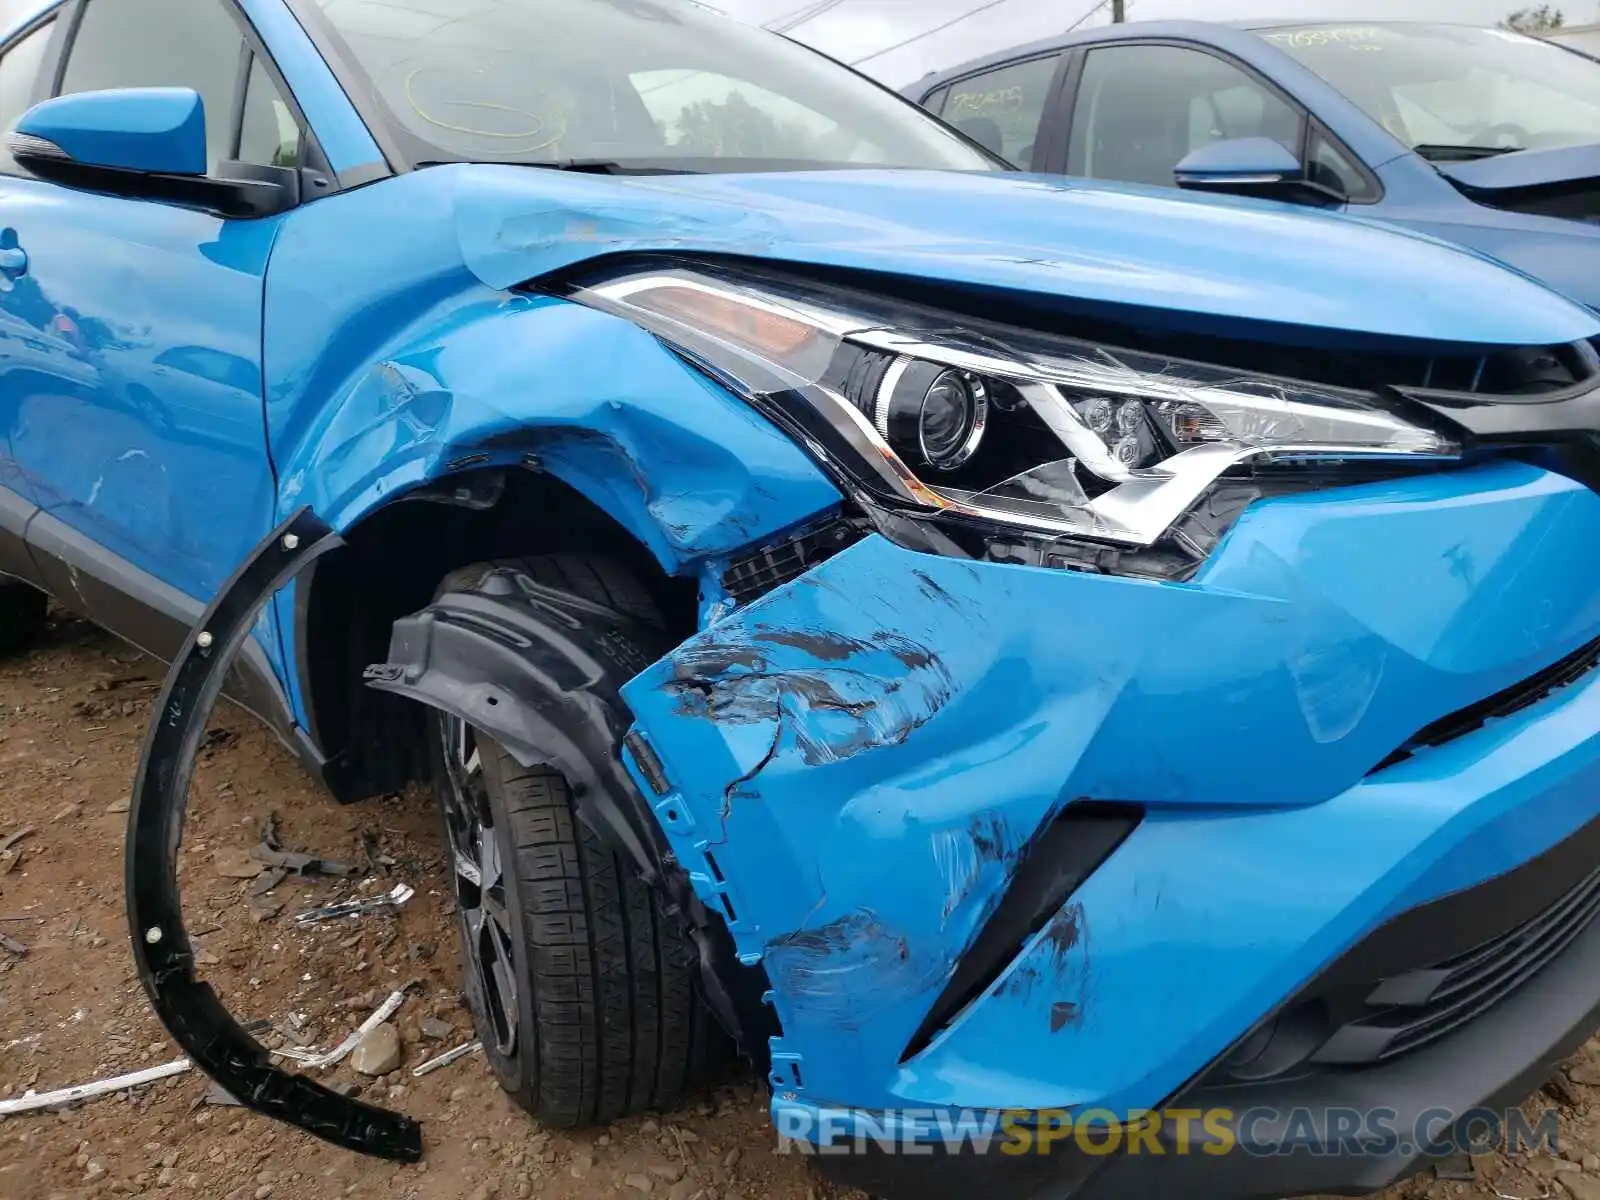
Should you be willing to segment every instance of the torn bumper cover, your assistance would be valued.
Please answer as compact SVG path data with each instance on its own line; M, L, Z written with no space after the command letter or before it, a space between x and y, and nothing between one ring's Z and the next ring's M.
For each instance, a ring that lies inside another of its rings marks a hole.
M1576 481L1517 461L1256 503L1188 584L1169 584L922 555L870 536L703 631L630 682L622 693L662 768L657 814L701 897L722 910L742 960L765 967L781 1032L772 1042L773 1117L782 1134L817 1143L878 1131L929 1114L1109 1110L1118 1120L1183 1099L1465 1108L1508 1095L1593 1026L1600 981L1592 850L1530 872L1561 886L1534 904L1470 903L1440 929L1427 926L1326 976L1348 951L1448 895L1481 899L1491 882L1575 841L1600 815L1600 591L1600 496ZM1104 1168L1104 1195L1269 1196L1375 1188L1416 1162L1417 1148L1383 1157L1186 1155L1183 1169L1112 1171L1104 1154L1069 1167L1065 1155L982 1155L980 1174L964 1179L901 1153L869 1175L859 1154L818 1158L848 1181L891 1195L1068 1195ZM1466 987L1461 1005L1421 983L1494 938L1538 953L1497 963L1491 990Z
M160 1020L193 1062L247 1107L299 1127L340 1146L399 1161L418 1161L422 1151L420 1125L407 1117L341 1096L308 1078L283 1071L270 1063L268 1053L235 1021L210 986L196 979L193 949L182 921L177 865L192 772L206 724L232 660L248 638L262 605L299 569L342 543L310 510L301 510L273 532L223 587L185 643L165 681L144 746L135 781L126 848L126 887L133 953L141 982Z

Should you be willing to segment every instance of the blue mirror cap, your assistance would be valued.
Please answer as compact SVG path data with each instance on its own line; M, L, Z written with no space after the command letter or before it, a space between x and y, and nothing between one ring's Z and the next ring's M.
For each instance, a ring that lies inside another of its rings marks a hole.
M1178 163L1174 172L1178 181L1277 182L1298 179L1303 174L1299 159L1279 142L1267 137L1250 137L1218 141L1195 150Z
M8 142L15 154L53 157L85 165L139 172L202 176L207 170L204 100L190 88L127 88L78 93L45 100L20 117Z

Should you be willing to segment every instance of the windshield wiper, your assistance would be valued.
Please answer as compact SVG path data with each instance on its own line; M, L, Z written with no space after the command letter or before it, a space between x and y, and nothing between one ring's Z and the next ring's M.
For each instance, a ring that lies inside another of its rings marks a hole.
M648 165L630 165L616 161L598 158L569 158L546 160L482 160L485 165L503 165L581 173L624 176L681 175L701 174L702 172L680 167ZM430 160L415 163L418 168L456 164L464 160Z
M1414 152L1427 161L1450 162L1473 161L1522 151L1523 147L1498 147L1442 144L1421 144L1414 147Z

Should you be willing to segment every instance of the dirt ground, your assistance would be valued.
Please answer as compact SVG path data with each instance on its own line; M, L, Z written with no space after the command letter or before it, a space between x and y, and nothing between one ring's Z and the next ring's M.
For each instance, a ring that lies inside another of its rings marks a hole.
M472 1037L458 989L458 957L433 812L421 794L342 809L323 797L284 750L249 718L226 705L213 721L195 784L182 868L186 918L207 977L235 1014L272 1023L264 1044L326 1048L344 1037L393 989L406 989L396 1020L403 1046L401 1069L376 1079L356 1074L348 1061L321 1077L423 1120L427 1155L420 1166L397 1166L359 1157L235 1107L207 1103L208 1082L196 1072L63 1110L0 1119L0 1200L163 1195L293 1200L348 1196L410 1200L530 1197L577 1200L648 1195L676 1200L843 1200L793 1155L778 1155L757 1082L742 1080L697 1098L687 1111L575 1134L544 1130L505 1100L478 1055L414 1079L411 1067ZM83 622L59 616L35 652L0 665L0 837L31 830L0 856L0 932L28 947L24 958L0 949L0 1098L132 1071L179 1057L136 983L126 939L121 882L122 838L130 779L161 669ZM1469 1180L1418 1177L1385 1199L1600 1197L1600 1046L1599 1039L1528 1107L1561 1106L1563 1158L1491 1155L1463 1165ZM364 866L360 876L315 882L291 876L264 895L248 854L273 813L282 846ZM346 897L378 895L401 881L417 891L399 914L296 927L291 914Z

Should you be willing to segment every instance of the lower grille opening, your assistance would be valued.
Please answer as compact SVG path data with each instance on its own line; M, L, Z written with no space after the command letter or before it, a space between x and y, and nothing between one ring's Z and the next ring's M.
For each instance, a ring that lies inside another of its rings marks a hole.
M1456 1032L1524 988L1600 919L1600 818L1560 843L1510 872L1404 912L1378 928L1333 963L1276 1014L1248 1033L1208 1075L1208 1083L1228 1084L1296 1077L1320 1071L1359 1070L1410 1055Z
M1372 773L1406 760L1422 748L1442 745L1482 728L1488 721L1514 714L1581 680L1600 663L1600 639L1596 639L1548 667L1504 690L1431 723L1414 735L1381 762Z
M1596 868L1555 904L1531 920L1460 955L1434 965L1383 980L1364 1002L1371 1013L1340 1028L1311 1058L1323 1064L1356 1065L1386 1061L1424 1047L1454 1031L1518 989L1561 952L1600 914L1600 868Z

